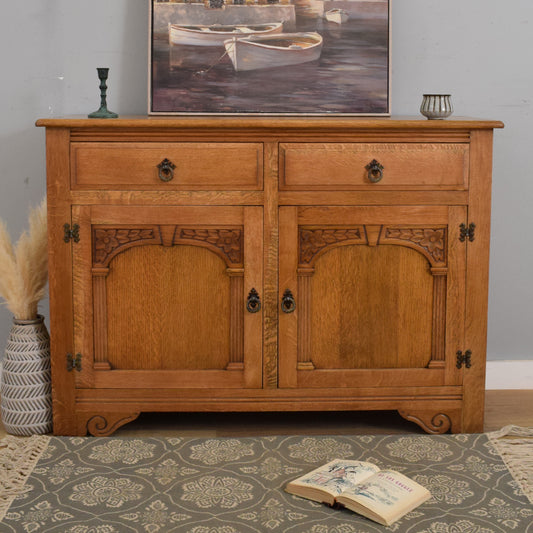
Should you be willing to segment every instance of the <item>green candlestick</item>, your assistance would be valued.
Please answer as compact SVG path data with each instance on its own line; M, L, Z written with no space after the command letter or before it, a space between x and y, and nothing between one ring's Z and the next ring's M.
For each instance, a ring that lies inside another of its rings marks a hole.
M96 111L88 115L89 118L117 118L118 114L115 113L108 110L107 107L106 97L107 89L106 81L108 77L109 68L97 68L98 76L100 80L101 101L100 108Z

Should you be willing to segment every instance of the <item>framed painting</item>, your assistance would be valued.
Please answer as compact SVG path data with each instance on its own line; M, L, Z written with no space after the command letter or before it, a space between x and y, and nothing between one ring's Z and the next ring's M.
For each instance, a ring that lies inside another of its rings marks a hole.
M195 0L150 0L149 115L227 115L240 114L263 115L390 115L390 0Z

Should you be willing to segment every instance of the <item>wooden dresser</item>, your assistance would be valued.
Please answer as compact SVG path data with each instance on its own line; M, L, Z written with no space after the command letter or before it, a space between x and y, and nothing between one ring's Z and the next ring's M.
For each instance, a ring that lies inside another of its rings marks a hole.
M483 431L491 176L493 128L503 127L500 122L463 119L440 121L389 118L197 117L167 118L143 117L111 119L42 119L36 125L46 127L54 432L59 435L108 435L143 412L393 410L432 433Z

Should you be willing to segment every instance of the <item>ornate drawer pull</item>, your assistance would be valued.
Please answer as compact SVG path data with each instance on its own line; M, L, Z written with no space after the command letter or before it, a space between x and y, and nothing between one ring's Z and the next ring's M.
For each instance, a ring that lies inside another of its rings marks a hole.
M168 182L172 180L174 176L174 172L175 166L169 159L165 158L162 162L157 165L159 172L159 177L161 181Z
M260 311L261 307L260 297L255 288L252 288L248 296L247 301L246 307L249 313L256 313Z
M380 181L383 177L383 172L384 168L375 158L365 167L368 172L368 178L372 183L376 183Z
M281 310L285 313L293 313L296 307L296 303L294 297L292 293L289 289L286 289L283 295L281 303Z

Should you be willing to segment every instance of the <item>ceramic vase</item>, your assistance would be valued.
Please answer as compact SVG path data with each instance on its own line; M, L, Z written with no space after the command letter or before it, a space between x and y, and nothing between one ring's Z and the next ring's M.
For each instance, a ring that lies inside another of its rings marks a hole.
M8 434L26 436L47 433L52 430L51 366L50 361L50 341L43 317L39 315L35 320L22 320L14 319L7 342L1 378L0 405L2 420Z
M424 94L420 110L421 114L432 120L443 119L449 117L453 112L453 108L451 100L451 95L447 94Z

